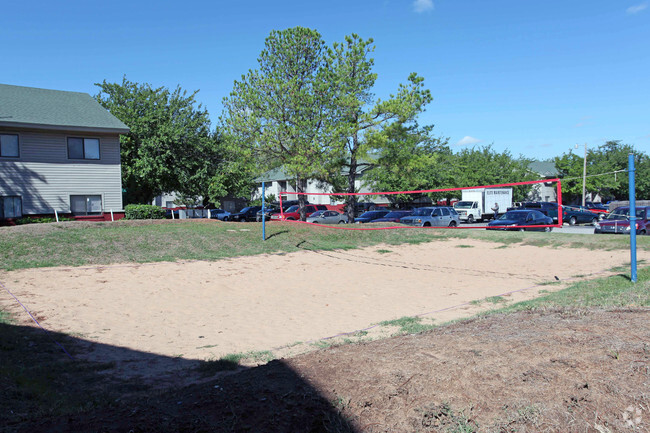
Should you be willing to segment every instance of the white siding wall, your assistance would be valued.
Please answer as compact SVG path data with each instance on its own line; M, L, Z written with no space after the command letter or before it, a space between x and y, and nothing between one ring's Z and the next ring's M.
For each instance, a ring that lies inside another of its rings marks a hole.
M20 153L19 158L0 158L0 195L18 195L22 197L23 214L53 213L55 208L58 212L70 212L70 195L101 195L103 212L123 210L121 180L120 152L118 135L101 135L89 133L60 133L18 132ZM68 159L67 146L67 137L99 138L100 142L100 160L88 160ZM0 133L15 134L13 130L0 130Z
M331 192L331 185L322 185L322 183L309 180L306 191L308 193L327 193ZM265 182L265 192L266 196L274 194L277 200L280 193L280 181ZM329 195L308 195L307 200L313 204L332 204ZM358 196L357 201L371 201L377 203L388 203L388 200L382 196L368 195L370 196ZM295 192L295 189L286 181L286 189L284 192L288 194L283 195L283 200L295 200L299 198L296 194L290 194L290 192ZM372 189L367 187L362 180L357 179L355 182L356 189L360 192L373 192ZM262 194L262 188L260 183L256 192L255 198L260 198ZM342 200L337 203L342 203Z

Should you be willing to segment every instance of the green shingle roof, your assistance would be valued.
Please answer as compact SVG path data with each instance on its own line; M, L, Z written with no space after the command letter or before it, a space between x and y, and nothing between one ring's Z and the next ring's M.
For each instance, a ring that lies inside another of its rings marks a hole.
M54 129L65 129L94 130L108 132L126 133L129 129L126 125L110 113L88 94L84 93L44 89L0 84L0 126L9 126Z
M555 166L555 163L551 161L533 161L527 166L530 170L544 177L549 178L557 177L559 173Z

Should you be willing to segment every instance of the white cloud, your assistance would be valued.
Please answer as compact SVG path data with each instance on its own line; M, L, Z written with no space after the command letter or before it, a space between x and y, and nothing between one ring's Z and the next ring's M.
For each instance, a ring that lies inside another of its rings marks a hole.
M626 11L628 14L635 14L639 12L640 12L648 7L648 3L647 2L629 7Z
M482 140L469 136L465 136L454 145L458 146L462 146L473 145L481 142Z
M413 7L416 13L422 13L428 11L435 9L434 8L433 0L414 0L413 3Z

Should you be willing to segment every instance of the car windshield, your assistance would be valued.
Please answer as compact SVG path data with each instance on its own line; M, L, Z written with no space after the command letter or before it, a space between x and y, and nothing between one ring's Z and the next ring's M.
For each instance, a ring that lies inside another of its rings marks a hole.
M310 217L319 217L323 215L326 211L324 211L320 210L322 211L317 211L311 214Z
M525 221L528 214L528 212L522 211L509 211L502 215L499 219L504 220Z
M366 212L361 215L360 218L373 218L382 216L386 214L386 212L384 211L368 211L370 212Z
M412 212L408 211L392 211L394 212L390 212L383 217L386 218L400 218L404 216L408 215Z
M432 211L432 208L418 208L420 209L416 209L413 213L414 216L427 216L431 215Z
M466 209L472 208L473 202L469 201L460 201L455 204L455 208Z
M620 209L616 209L605 218L608 220L617 220L628 219L629 217L629 208L618 208Z
M628 208L617 208L604 219L609 220L616 220L629 219L630 209ZM636 217L641 219L645 219L645 209L636 209Z
M238 212L241 213L245 213L251 209L251 207L246 207L242 209Z
M299 206L297 205L293 205L285 210L284 212L288 213L297 212L299 210Z

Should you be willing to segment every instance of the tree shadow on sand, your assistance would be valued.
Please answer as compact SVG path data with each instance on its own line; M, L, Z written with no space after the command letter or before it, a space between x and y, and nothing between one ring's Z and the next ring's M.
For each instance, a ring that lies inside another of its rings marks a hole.
M46 332L34 327L0 323L0 432L64 432L68 431L135 432L183 431L192 432L356 432L354 428L320 392L300 377L282 361L273 361L260 367L244 368L230 361L206 362L168 357L89 341L60 333ZM199 381L191 385L179 385L173 377L193 377ZM85 361L90 350L96 359L106 358L119 361ZM74 359L68 356L54 341L61 344ZM208 370L211 376L203 375Z

